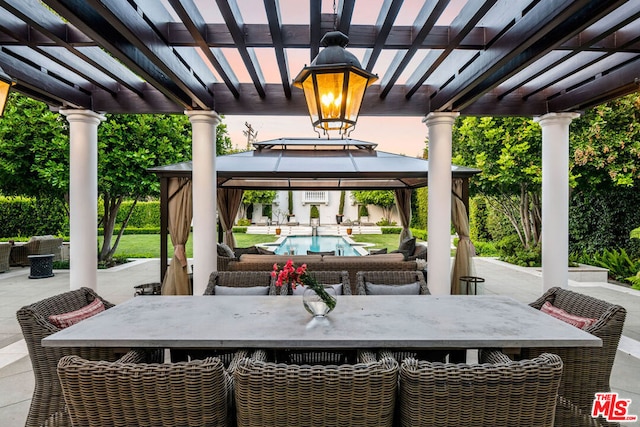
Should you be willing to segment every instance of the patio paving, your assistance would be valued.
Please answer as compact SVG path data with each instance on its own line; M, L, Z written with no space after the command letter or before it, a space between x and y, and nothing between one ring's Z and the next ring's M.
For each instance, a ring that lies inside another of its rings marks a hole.
M15 314L20 307L50 296L67 291L69 287L69 271L54 270L55 276L47 279L28 279L29 268L13 268L8 272L0 273L0 425L4 427L24 427L34 385L30 361ZM629 414L640 415L640 292L621 286L600 282L581 282L569 281L569 289L622 305L628 310L623 335L616 358L612 375L612 387L623 399L632 399ZM541 293L541 274L538 270L516 267L492 259L476 258L476 274L486 280L482 289L484 293L509 295L518 300L527 303L536 299ZM159 281L159 259L135 261L124 266L98 272L98 293L109 301L117 304L133 297L135 285Z

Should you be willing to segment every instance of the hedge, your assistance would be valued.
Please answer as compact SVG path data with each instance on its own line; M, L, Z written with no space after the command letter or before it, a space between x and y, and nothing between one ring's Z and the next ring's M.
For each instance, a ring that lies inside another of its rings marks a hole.
M21 196L11 197L0 196L0 236L1 238L41 235L67 235L69 227L68 216L66 205L64 201L47 197L33 198L19 197Z

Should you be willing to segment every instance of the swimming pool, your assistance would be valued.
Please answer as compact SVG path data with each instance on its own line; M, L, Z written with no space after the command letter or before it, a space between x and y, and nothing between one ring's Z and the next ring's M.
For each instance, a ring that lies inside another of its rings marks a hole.
M338 248L342 246L342 255L346 256L361 255L361 253L341 236L287 236L275 250L275 254L284 254L289 255L293 254L306 255L308 250L316 252L320 252L335 251L338 256Z

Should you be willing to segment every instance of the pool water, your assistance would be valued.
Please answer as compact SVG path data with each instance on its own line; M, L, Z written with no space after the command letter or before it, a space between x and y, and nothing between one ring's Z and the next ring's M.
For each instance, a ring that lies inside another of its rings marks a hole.
M343 237L339 236L288 236L275 251L276 254L294 255L306 255L308 250L319 252L334 251L338 256L338 248L341 247L342 251L341 255L348 256L360 255Z

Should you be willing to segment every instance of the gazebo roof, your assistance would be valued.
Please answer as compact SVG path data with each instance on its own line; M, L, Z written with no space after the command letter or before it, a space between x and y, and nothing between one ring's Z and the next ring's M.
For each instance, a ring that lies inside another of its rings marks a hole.
M428 160L374 150L376 144L352 139L334 140L290 138L282 138L256 143L254 150L221 156L216 159L217 184L219 188L263 189L280 190L352 190L375 189L417 188L427 186L428 168ZM159 176L192 176L192 161L149 169ZM452 177L467 178L481 172L477 169L452 165Z

